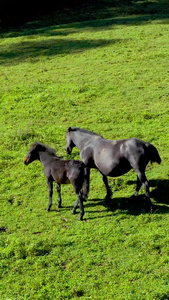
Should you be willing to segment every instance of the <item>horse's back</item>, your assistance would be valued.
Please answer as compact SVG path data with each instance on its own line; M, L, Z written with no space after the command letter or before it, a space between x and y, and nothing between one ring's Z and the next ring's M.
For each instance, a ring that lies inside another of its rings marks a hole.
M142 168L144 169L149 161L154 159L154 161L160 160L156 154L155 158L151 158L153 157L150 150L150 146L156 148L149 143L141 140L137 138L128 138L130 139L114 140L115 141L102 139L95 149L94 154L94 160L95 164L100 171L105 175L114 177L119 176L126 173L131 169L137 169ZM152 152L155 153L155 150Z
M57 183L62 184L67 184L71 183L78 178L83 178L84 174L84 169L85 165L81 161L77 160L68 160L58 159L54 159L51 164L51 174L53 178Z

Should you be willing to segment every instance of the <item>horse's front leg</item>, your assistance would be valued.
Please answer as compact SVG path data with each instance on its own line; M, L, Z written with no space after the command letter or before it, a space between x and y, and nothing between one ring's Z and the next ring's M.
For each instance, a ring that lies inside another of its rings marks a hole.
M49 204L47 210L47 212L48 210L49 212L52 205L53 188L53 181L49 181L47 178L48 187L49 191Z
M101 173L103 181L105 185L107 192L107 194L105 198L105 201L108 202L111 200L112 192L112 191L109 185L108 186L108 181L107 176Z
M58 197L58 208L61 208L62 201L61 196L61 184L58 184L57 182L56 186L59 199Z
M89 192L90 184L90 168L86 167L85 166L84 173L84 180L83 189L83 193L84 201L87 200Z

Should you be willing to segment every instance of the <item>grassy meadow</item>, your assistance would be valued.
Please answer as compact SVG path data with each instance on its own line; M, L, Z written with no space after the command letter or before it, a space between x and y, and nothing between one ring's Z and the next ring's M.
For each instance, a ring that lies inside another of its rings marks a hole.
M169 21L168 10L154 14L112 14L109 7L109 13L98 13L99 18L86 21L63 22L57 25L40 22L30 23L25 26L0 32L0 201L1 205L0 216L0 300L53 300L80 299L105 300L109 299L124 300L160 300L169 299L169 153L168 149L169 133ZM72 209L76 196L71 185L62 186L63 208L57 209L57 195L54 189L52 211L47 213L48 191L42 165L37 161L25 167L23 159L33 142L40 141L56 149L58 155L64 159L72 158L79 159L79 151L75 147L70 157L65 153L66 131L69 126L76 126L94 131L109 139L136 137L150 142L157 147L162 159L161 165L148 165L146 174L149 180L153 211L148 214L144 208L144 193L143 189L134 203L130 201L136 182L136 174L132 171L118 178L108 178L113 191L113 198L110 206L104 205L105 189L99 172L92 170L89 199L85 204L85 221L79 222L78 215L72 215Z

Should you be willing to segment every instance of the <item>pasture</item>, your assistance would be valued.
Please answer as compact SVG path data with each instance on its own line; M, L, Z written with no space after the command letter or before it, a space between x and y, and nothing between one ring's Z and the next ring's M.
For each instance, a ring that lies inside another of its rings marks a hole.
M169 149L169 18L167 14L126 15L107 16L103 14L96 19L80 22L69 22L56 25L48 25L43 22L28 24L21 28L0 33L0 181L1 208L0 213L0 298L4 300L53 300L80 299L105 300L109 299L124 300L140 300L169 299ZM66 141L66 132L69 126L76 126L94 131L108 139L118 139L136 137L150 142L157 147L162 160L162 164L149 164L146 172L150 185L150 194L154 209L149 213L144 210L143 188L134 203L130 199L136 185L136 174L132 171L120 177L108 179L113 191L111 205L107 206L104 201L106 191L99 172L95 170L91 171L90 193L88 201L84 203L85 213L85 221L78 221L78 215L71 215L76 196L71 185L62 186L63 208L57 208L57 194L54 188L52 211L47 212L48 198L48 189L42 166L38 160L28 166L24 165L23 160L32 143L38 141L46 144L55 149L58 156L65 159L79 159L79 151L75 147L70 157L65 151Z

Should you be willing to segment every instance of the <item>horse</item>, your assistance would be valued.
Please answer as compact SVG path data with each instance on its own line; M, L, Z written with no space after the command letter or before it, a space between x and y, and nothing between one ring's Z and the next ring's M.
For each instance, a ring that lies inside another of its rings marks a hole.
M112 192L110 186L109 187L107 176L114 177L121 176L128 172L133 168L137 175L137 182L134 194L133 195L135 198L138 194L142 185L144 189L147 202L151 207L150 193L149 190L149 184L145 174L146 167L149 162L156 162L159 164L161 163L161 159L157 150L151 143L143 141L137 138L132 138L117 140L109 140L104 138L100 135L89 130L83 129L76 127L69 127L66 134L67 145L66 146L66 150L68 154L71 154L72 150L75 146L80 150L80 155L81 159L88 168L88 178L90 175L90 169L94 168L99 170L102 176L103 181L105 185L107 192L105 199L107 201L111 200ZM89 186L87 187L88 191L89 191Z
M58 202L58 207L60 208L62 203L61 192L61 184L67 184L71 183L77 196L77 200L73 208L73 214L75 214L79 202L80 204L80 220L83 220L84 212L84 207L83 202L85 199L85 194L82 189L86 182L85 171L86 168L83 162L78 160L64 160L59 158L56 154L55 150L44 144L39 142L34 142L31 146L29 150L24 159L24 164L27 165L35 160L39 160L42 164L44 168L44 173L46 177L47 182L49 191L49 203L47 211L50 211L52 205L53 187L53 182L56 181L57 192L59 197Z

